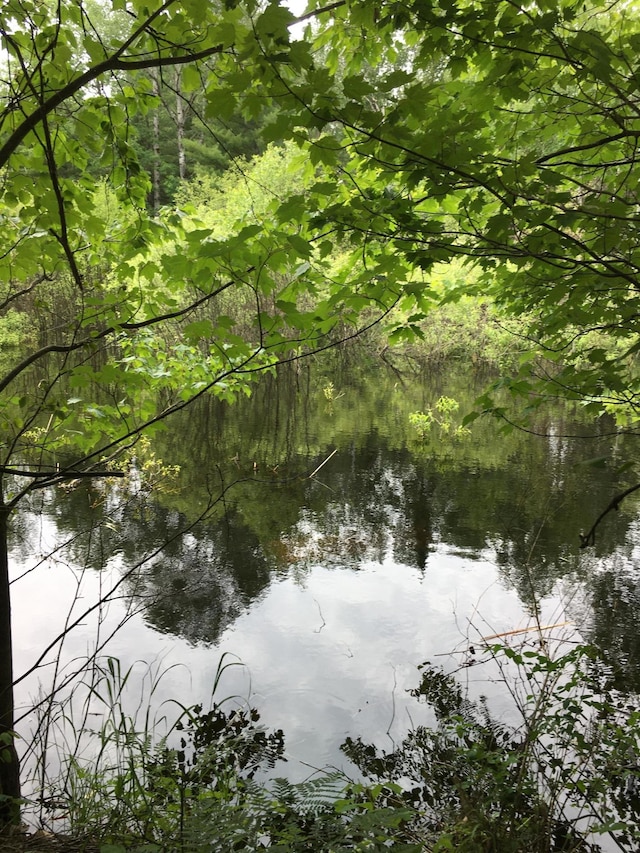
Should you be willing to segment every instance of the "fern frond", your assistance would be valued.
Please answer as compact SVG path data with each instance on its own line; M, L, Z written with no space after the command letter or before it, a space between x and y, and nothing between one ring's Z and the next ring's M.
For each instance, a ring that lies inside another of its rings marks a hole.
M279 801L292 807L300 814L312 815L331 808L335 802L343 796L345 787L348 781L341 772L321 775L301 782L293 783L283 778L274 779L270 787L272 792Z

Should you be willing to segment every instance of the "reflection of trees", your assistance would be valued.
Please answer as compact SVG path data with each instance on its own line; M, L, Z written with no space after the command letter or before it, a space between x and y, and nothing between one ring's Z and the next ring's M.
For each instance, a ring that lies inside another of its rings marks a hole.
M78 566L100 570L114 557L120 557L125 566L131 566L144 559L144 555L153 553L174 537L178 537L186 526L185 521L177 512L161 508L148 494L140 490L107 492L83 482L63 496L56 492L51 493L49 512L55 520L58 531L68 540L67 551L72 561Z
M556 439L552 442L538 438L525 442L507 458L501 467L480 475L481 483L473 489L476 502L474 529L486 532L487 539L493 546L502 575L509 584L517 589L523 601L533 604L533 597L540 599L551 592L557 580L574 570L579 555L579 532L589 528L616 489L615 476L604 471L596 477L590 469L581 464L584 458L594 454L594 446L591 440ZM611 553L617 543L625 539L629 519L619 515L606 530L602 529L595 553L601 558ZM493 520L485 515L488 507L494 515Z
M394 556L398 561L424 569L430 552L434 536L432 515L438 496L434 494L435 488L435 480L427 476L424 470L407 466L406 474L400 481L403 494L403 501L394 530Z
M185 536L176 539L155 559L146 564L131 580L129 586L134 598L145 601L145 618L152 626L165 633L177 634L192 642L214 642L220 634L268 585L270 573L257 538L242 523L236 514L232 513L222 520L202 523Z
M145 618L151 625L164 633L173 633L184 637L191 642L212 642L269 583L269 570L258 539L235 510L213 512L194 525L179 513L141 494L123 500L110 508L103 500L98 506L91 492L80 487L71 502L73 513L65 500L55 504L58 528L69 540L68 549L75 564L100 570L116 554L125 573L140 564L127 579L126 587L133 600L144 605Z
M633 562L630 554L617 553L606 569L597 571L591 577L590 586L592 598L593 614L586 638L606 651L611 670L612 685L619 690L640 693L640 633L638 629L638 619L640 612L640 586L637 566Z
M47 495L47 509L55 518L59 531L74 541L69 548L74 562L99 569L116 554L125 570L159 549L159 553L132 576L128 590L145 605L147 620L161 631L179 633L193 642L210 642L267 587L272 573L293 570L302 575L312 562L357 567L365 561L380 561L391 551L396 561L428 571L429 555L440 541L473 557L491 549L504 579L529 605L552 589L557 579L576 567L579 530L587 529L619 486L614 475L577 465L585 456L606 454L606 449L563 439L534 438L517 432L502 437L489 422L477 423L471 441L456 443L441 437L423 445L410 432L408 414L429 404L424 386L398 388L380 372L369 382L360 377L357 389L340 380L341 397L328 406L320 381L292 371L258 386L250 406L228 407L209 398L158 438L153 450L168 464L180 464L183 489L175 494L121 493L121 499L85 482L61 499ZM596 555L606 558L626 536L631 513L610 514L598 535ZM630 580L621 607L630 621L637 605ZM610 604L603 591L593 599L604 625ZM549 420L540 428L575 433L575 425ZM313 479L307 477L334 449L338 451ZM469 388L466 401L456 389L462 408L470 408L475 389ZM220 489L239 480L217 504ZM640 651L626 639L629 657ZM190 526L206 510L204 520Z

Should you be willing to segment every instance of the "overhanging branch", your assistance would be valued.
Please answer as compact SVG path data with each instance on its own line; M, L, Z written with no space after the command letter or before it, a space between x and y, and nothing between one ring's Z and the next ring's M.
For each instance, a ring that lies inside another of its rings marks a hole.
M221 44L202 51L177 57L153 57L137 60L123 60L117 57L112 57L88 69L45 101L20 124L0 149L0 168L5 166L9 158L28 134L32 131L54 110L102 75L116 71L129 71L185 64L205 59L223 51Z
M224 284L181 309L153 317L143 321L133 322L126 322L108 327L95 334L70 344L48 345L37 350L25 358L3 377L0 380L0 393L25 370L32 364L50 353L72 353L92 345L121 331L137 331L170 320L179 319L188 315L205 303L219 295L235 283L235 279L231 279ZM254 268L249 268L249 273Z
M102 75L118 71L129 71L178 66L202 61L223 52L226 48L221 43L198 50L189 51L188 44L180 47L186 52L179 56L151 54L145 58L133 59L123 58L123 52L130 48L134 41L149 28L154 19L173 4L176 0L167 0L162 6L147 18L113 55L89 68L40 104L13 132L0 148L0 169L5 166L9 158L29 133L54 110ZM325 13L345 4L345 0L339 1L294 19L292 25L305 21L312 17L316 18Z

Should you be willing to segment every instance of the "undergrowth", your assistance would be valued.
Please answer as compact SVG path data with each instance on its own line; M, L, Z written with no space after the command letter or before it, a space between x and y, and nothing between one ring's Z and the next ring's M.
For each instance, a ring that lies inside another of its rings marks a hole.
M337 772L318 774L299 784L270 776L276 762L284 759L284 733L263 729L257 710L226 701L213 702L211 708L183 708L160 737L147 711L126 714L123 700L128 677L111 658L97 673L84 692L84 725L102 704L102 726L91 733L74 722L78 743L68 751L55 779L48 781L41 801L42 819L75 836L93 839L103 853L127 851L256 851L267 849L284 853L362 851L501 853L596 853L605 834L619 851L636 851L640 844L640 711L613 688L612 674L592 647L562 645L553 653L541 638L536 644L486 645L472 660L497 667L519 717L508 725L493 716L482 696L473 702L454 675L426 663L414 696L431 707L434 725L416 727L389 753L359 739L347 739L342 749L360 771L358 783ZM221 662L216 683L230 664Z
M611 673L592 646L579 646L553 657L545 647L517 649L502 645L484 650L500 668L521 722L507 725L492 716L484 699L471 702L455 678L426 663L420 686L412 693L433 708L436 725L414 729L394 751L383 753L358 739L349 739L344 746L345 753L357 764L369 782L379 779L402 781L402 801L415 812L410 828L433 853L445 851L508 853L599 852L601 838L608 835L616 850L637 851L640 840L640 738L639 713L633 701L611 690Z

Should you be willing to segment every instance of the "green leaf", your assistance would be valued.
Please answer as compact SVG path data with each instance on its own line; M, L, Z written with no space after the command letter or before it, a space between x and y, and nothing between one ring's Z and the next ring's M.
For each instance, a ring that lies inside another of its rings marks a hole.
M195 343L202 339L211 339L214 335L213 323L209 320L203 320L190 323L183 328L183 336L190 342Z
M180 82L181 89L183 93L195 92L201 90L203 86L202 76L197 66L186 64L181 71Z
M277 41L288 42L289 33L288 28L295 21L295 17L290 9L272 0L264 11L257 19L255 23L255 30L258 36L262 38L269 38Z
M291 234L287 236L287 240L294 249L299 257L307 258L311 257L312 249L309 242L297 234Z

